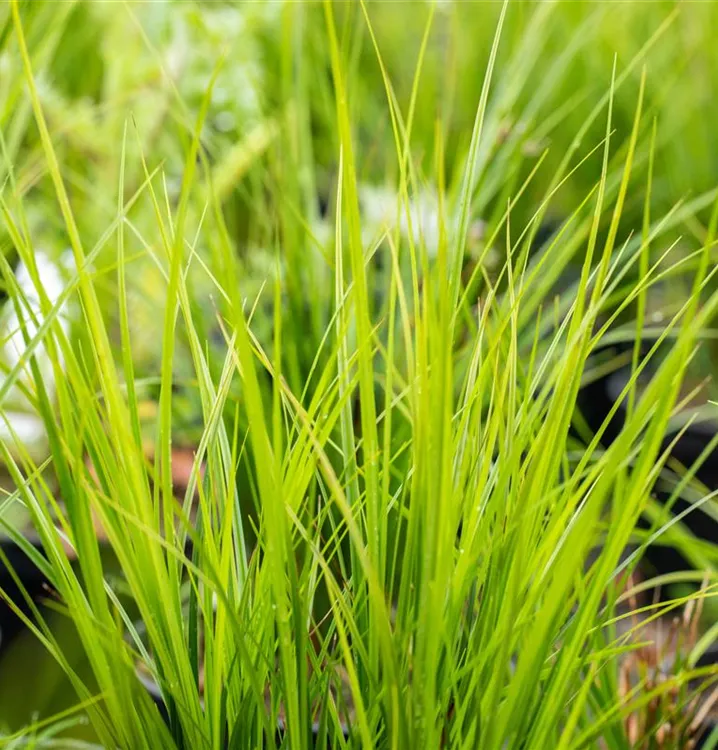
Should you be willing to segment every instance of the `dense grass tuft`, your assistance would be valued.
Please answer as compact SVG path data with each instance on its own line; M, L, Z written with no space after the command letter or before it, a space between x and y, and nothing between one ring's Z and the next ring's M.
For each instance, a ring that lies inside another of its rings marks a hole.
M2 532L34 562L47 584L40 602L16 579L9 605L26 624L50 682L61 671L64 701L29 683L20 708L0 689L8 746L48 746L60 735L110 748L338 747L625 748L692 742L717 670L699 662L716 632L704 626L716 594L718 550L665 512L651 494L670 475L695 514L715 513L715 499L686 466L676 468L664 441L684 415L686 382L711 372L710 340L718 303L715 260L718 196L710 166L716 147L710 128L714 6L657 4L267 3L26 3L15 0L0 10L0 188L2 275L19 355L7 361L0 389L5 437L0 446L10 488L0 505ZM615 341L629 342L621 428L607 441L608 420L592 432L576 407L597 353ZM652 603L635 577L647 548L667 542L695 567L662 580L690 586ZM669 673L659 679L644 666L651 626L684 611ZM60 293L41 272L38 251L65 262ZM13 402L41 429L31 442L18 433Z

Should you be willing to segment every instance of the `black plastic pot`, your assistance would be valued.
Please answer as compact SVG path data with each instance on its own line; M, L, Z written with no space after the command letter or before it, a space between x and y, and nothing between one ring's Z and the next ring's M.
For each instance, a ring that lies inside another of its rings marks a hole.
M617 401L630 375L630 367L626 365L587 385L580 391L577 401L578 408L591 431L595 432L599 430ZM718 421L703 421L689 426L670 451L670 456L686 467L691 467L706 448L718 429ZM660 574L691 568L690 564L680 553L670 546L657 545L647 549L646 560ZM684 516L681 521L695 536L703 540L718 544L718 522L698 507ZM714 450L706 459L696 473L696 477L712 491L718 488L718 450ZM626 419L626 400L624 400L607 426L601 440L604 447L611 445L620 433ZM608 359L631 351L632 343L603 348L596 357ZM686 510L690 505L679 497L670 510L674 515ZM660 448L661 454L670 447L677 433L673 432L665 435ZM671 494L657 486L653 494L658 500L666 504Z

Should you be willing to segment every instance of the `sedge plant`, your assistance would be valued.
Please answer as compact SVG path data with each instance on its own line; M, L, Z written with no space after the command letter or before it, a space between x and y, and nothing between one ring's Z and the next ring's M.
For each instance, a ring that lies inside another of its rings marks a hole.
M616 135L619 93L637 72L663 25L622 69L615 62L606 93L585 120L575 142L536 191L542 158L526 173L515 138L492 152L501 110L515 105L554 13L550 2L532 16L524 47L506 63L501 56L510 4L499 11L470 137L447 170L447 121L422 134L431 156L420 161L413 150L422 76L435 18L428 12L407 107L398 98L369 4L357 6L382 87L383 116L388 123L395 216L367 242L361 203L361 148L354 131L353 84L360 54L346 41L352 15L329 2L321 5L323 37L336 168L323 241L312 232L311 109L306 98L216 165L203 134L222 63L214 69L195 113L176 105L185 138L180 183L174 194L137 121L124 119L114 166L112 217L98 238L83 230L43 102L19 1L12 2L10 19L42 158L75 264L63 294L51 301L33 265L34 244L23 184L13 165L16 141L4 135L5 180L0 197L4 229L34 281L40 308L31 304L5 258L1 270L26 349L0 386L0 398L20 383L48 432L49 458L39 463L19 442L0 449L16 488L1 507L24 506L41 546L31 546L18 526L3 520L4 530L48 578L48 602L10 601L9 605L64 672L99 746L112 748L383 747L531 748L630 747L628 718L660 704L643 729L649 738L716 680L715 670L696 665L708 641L699 639L681 668L658 684L622 684L624 657L638 647L624 627L625 579L641 556L624 557L668 457L659 447L677 405L684 375L718 306L712 255L718 216L715 190L656 214L641 205L642 232L624 226L634 192L652 194L657 139L645 108L650 76L643 73L624 135ZM628 315L638 341L646 328L647 290L679 275L691 278L691 291L672 314L646 357L636 354L623 395L631 404L617 440L604 448L600 432L581 443L574 435L575 405L589 357ZM271 220L257 219L271 258L267 284L257 286L237 252L224 204L230 183L249 171L272 196ZM132 303L139 258L153 268L162 299L156 373L157 407L148 427L142 413ZM187 489L178 493L173 472L176 374L179 347L201 418ZM573 176L587 172L593 183L539 254L531 250L542 219ZM68 658L47 616L49 609L72 621L92 676L88 680ZM680 254L674 234L713 210L698 249ZM716 550L705 544L697 599L716 596ZM435 232L429 236L412 203L428 185L435 192ZM650 542L670 532L673 543L690 549L693 539L672 519L658 518ZM492 208L482 241L468 251L477 210ZM569 292L550 298L562 273L577 259L578 273ZM63 309L73 303L81 313L76 339L61 325ZM53 367L54 394L49 393L35 354L41 345ZM686 601L647 606L650 616L668 614ZM585 153L580 142L599 122L603 133ZM656 373L640 393L635 382L650 362ZM571 67L569 53L552 67L556 81ZM656 351L668 339L672 346L659 361ZM42 720L27 733L44 737ZM499 81L498 65L514 72ZM71 711L57 720L75 725Z

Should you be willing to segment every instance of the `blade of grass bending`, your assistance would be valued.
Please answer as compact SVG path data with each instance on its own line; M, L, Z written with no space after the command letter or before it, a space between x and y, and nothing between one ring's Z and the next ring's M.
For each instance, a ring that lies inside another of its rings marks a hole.
M509 2L503 1L484 78L480 98L472 132L470 146L463 178L459 202L457 232L454 241L449 299L455 309L459 294L459 288L461 276L461 267L469 228L471 200L476 178L475 171L490 88L503 26Z

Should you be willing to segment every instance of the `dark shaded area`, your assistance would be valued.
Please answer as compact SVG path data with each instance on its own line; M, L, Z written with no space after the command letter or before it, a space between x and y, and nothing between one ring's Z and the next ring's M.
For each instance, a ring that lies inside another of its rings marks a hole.
M630 376L630 365L624 365L605 374L582 388L577 399L577 409L593 434L602 428L615 404L623 386ZM695 464L718 430L718 422L704 421L690 425L670 451L670 457L688 469ZM691 563L674 547L655 543L648 549L645 558L658 575L692 568ZM718 522L700 508L696 508L682 518L682 523L699 539L718 544ZM695 477L711 491L718 489L718 450L713 449L695 472ZM611 419L607 421L601 440L603 447L607 448L616 440L625 423L626 413L625 399ZM605 363L631 354L633 342L603 347L593 355L593 362ZM652 493L656 499L666 505L672 493L659 482ZM680 514L690 507L690 503L679 497L671 507L672 514ZM666 434L661 442L660 453L666 451L676 437L676 432ZM645 357L651 344L647 342L640 354ZM644 529L650 528L649 522L642 520L639 526Z
M177 721L173 716L173 711L166 704L158 688L148 686L148 692L163 719L168 725L178 740L178 747L188 747L181 736L181 730ZM328 741L326 728L322 728L320 722L314 721L311 728L311 738L312 746L319 748L332 746ZM285 740L286 728L284 720L280 717L277 722L277 727L275 737L275 746L280 747ZM234 732L230 729L228 738L223 742L223 746L229 750L240 750L241 747ZM345 740L349 739L349 729L343 728L343 735ZM267 745L265 740L264 748L273 746Z
M47 579L25 553L22 549L12 542L7 540L0 543L3 555L7 559L7 564L0 557L0 653L5 650L14 637L23 630L25 626L22 621L7 603L8 598L27 616L31 616L31 609L11 572L11 568L24 588L27 595L34 600L47 593ZM40 547L36 545L36 550L41 551Z

